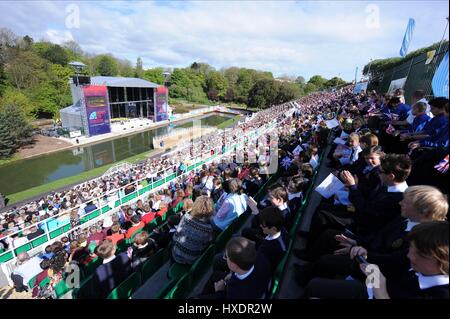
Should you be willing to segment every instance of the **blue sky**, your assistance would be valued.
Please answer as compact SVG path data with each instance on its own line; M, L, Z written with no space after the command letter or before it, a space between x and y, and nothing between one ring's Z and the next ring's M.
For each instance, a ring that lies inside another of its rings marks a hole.
M339 76L347 80L353 80L357 65L360 70L370 59L399 56L399 51L409 17L416 19L416 27L409 51L440 41L443 35L449 8L449 1L310 1L245 1L170 1L163 2L115 1L111 2L89 1L0 1L0 26L9 28L19 35L27 34L38 40L44 39L59 43L72 39L79 43L84 51L92 53L111 53L119 58L127 58L134 64L138 55L143 59L144 67L184 67L195 61L206 62L218 69L231 66L247 67L270 71L275 75L301 75L308 79L317 73L328 78ZM73 5L79 13L79 26L75 23ZM448 39L448 29L444 38Z

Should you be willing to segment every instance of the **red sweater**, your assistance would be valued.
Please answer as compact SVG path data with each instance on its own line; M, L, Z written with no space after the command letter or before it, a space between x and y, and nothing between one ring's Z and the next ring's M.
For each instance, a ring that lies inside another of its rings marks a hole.
M131 238L134 233L139 230L145 226L145 225L142 221L136 226L134 226L128 229L127 233L125 234L125 238L127 239Z

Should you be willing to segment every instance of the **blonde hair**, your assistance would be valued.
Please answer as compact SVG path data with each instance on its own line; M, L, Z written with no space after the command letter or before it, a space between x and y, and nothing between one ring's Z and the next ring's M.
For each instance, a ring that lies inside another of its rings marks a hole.
M434 187L426 185L420 185L416 186L411 186L406 189L404 193L404 198L408 197L411 201L413 206L418 210L420 214L425 216L431 218L431 220L445 220L447 213L449 204L448 206L447 196Z
M192 210L192 208L194 203L191 198L187 198L183 200L183 210Z
M191 212L191 216L195 218L206 218L211 217L214 209L214 204L211 198L207 196L203 195L197 198L193 204L192 210Z
M351 133L348 138L349 140L353 140L359 142L360 138L359 134L357 133Z

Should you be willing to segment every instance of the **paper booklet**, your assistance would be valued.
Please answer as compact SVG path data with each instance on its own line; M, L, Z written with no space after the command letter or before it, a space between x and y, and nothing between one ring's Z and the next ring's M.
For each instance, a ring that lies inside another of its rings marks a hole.
M339 191L345 188L345 186L337 177L330 173L323 181L315 190L325 198L329 198L335 194Z

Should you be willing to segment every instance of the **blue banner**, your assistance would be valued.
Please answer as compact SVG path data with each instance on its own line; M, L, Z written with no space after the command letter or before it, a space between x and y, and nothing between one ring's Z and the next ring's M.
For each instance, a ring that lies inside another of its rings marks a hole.
M400 51L400 56L404 57L407 53L409 45L411 41L415 25L415 20L411 18L410 17L408 24L403 40L402 45Z
M440 64L433 77L432 83L432 87L433 91L435 97L444 97L449 98L449 53L447 52Z

